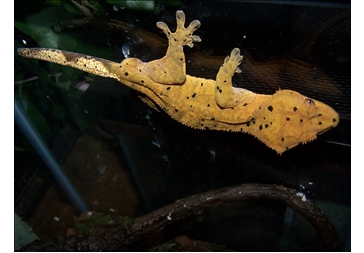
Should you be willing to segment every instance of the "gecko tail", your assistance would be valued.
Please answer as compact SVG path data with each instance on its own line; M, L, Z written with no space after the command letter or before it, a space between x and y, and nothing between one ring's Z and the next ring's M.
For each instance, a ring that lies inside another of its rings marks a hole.
M116 79L120 79L110 71L110 66L117 64L118 63L100 58L88 56L83 54L75 53L67 51L54 49L40 48L18 48L17 51L19 55L27 58L31 58L50 62L55 63L62 65L71 67L93 74L100 76L113 78Z

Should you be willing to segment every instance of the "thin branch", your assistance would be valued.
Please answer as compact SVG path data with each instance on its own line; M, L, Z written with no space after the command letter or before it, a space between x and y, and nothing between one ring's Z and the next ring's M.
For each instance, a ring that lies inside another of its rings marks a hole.
M234 201L253 199L271 199L276 200L290 207L299 213L309 221L316 230L321 239L322 244L325 250L330 251L340 251L341 247L338 234L334 226L327 217L316 205L313 201L304 199L297 191L282 186L262 184L244 184L239 186L224 188L207 192L178 200L174 203L161 208L141 217L137 218L129 225L125 228L119 228L114 231L99 235L89 235L61 237L55 239L39 240L31 243L22 248L21 251L109 251L116 250L122 246L140 240L153 232L161 229L173 222L181 219L193 214L199 214L206 208Z
M29 82L36 80L40 79L39 78L38 76L35 76L30 78L22 80L20 80L13 83L17 85ZM62 73L56 73L54 74L48 74L49 77L55 77L57 82L58 82L58 78L64 74Z

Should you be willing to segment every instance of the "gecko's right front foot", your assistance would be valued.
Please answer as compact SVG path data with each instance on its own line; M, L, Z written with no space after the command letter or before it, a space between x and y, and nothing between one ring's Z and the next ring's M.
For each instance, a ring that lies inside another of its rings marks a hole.
M238 67L241 63L243 59L243 57L244 56L240 55L240 51L238 48L234 48L231 52L230 56L227 56L224 61L224 63L221 68L222 69L220 70L225 72L227 76L231 77L235 74L233 73L241 73L241 71Z
M240 104L244 96L243 93L244 89L233 87L232 81L232 77L235 73L239 73L242 71L238 67L241 63L243 59L243 55L240 55L240 51L238 48L234 48L231 52L231 54L225 58L224 62L220 68L218 73L216 77L216 88L215 95L217 104L222 108L232 108Z

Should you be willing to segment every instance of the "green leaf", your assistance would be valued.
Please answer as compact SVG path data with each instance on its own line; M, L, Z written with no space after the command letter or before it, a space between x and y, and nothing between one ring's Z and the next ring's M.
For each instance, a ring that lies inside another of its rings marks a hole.
M81 12L77 7L69 2L64 2L63 6L69 13L76 14L80 14Z
M62 2L62 0L46 0L46 4L56 6L61 6Z
M56 48L58 44L58 39L56 35L53 31L52 29L37 24L33 24L28 22L26 23L19 21L15 21L15 27L32 37L40 46L45 47Z
M155 2L152 0L129 0L119 1L121 0L106 0L109 4L136 10L150 11L154 11L155 9Z
M26 149L18 146L14 146L14 151L28 151Z
M71 19L73 17L71 15L65 12L63 7L51 7L43 10L37 13L26 18L26 22L22 21L14 20L15 27L32 37L41 47L52 48L67 48L67 50L72 50L76 48L77 44L76 40L72 37L65 34L59 33L54 30L53 26L57 24L63 20Z

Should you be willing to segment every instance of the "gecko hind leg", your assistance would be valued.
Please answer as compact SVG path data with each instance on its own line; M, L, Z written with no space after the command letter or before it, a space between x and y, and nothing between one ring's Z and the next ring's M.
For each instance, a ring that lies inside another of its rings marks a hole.
M218 73L216 77L216 85L215 96L217 104L222 108L232 108L243 102L244 98L247 97L248 93L252 93L253 92L240 88L233 87L232 80L232 76L236 73L241 73L241 71L238 67L241 63L243 59L243 55L240 55L240 51L238 48L234 48L231 52L230 56L226 57L223 64L220 68Z
M186 78L186 65L185 56L183 50L183 46L193 47L193 42L199 42L201 41L200 37L196 35L192 35L200 26L200 22L197 20L192 21L186 29L185 26L185 15L183 11L177 11L176 16L177 26L176 30L173 34L164 22L157 22L157 27L159 28L167 35L169 42L168 48L166 54L163 58L149 62L144 64L144 69L152 80L158 83L165 84L183 84Z

